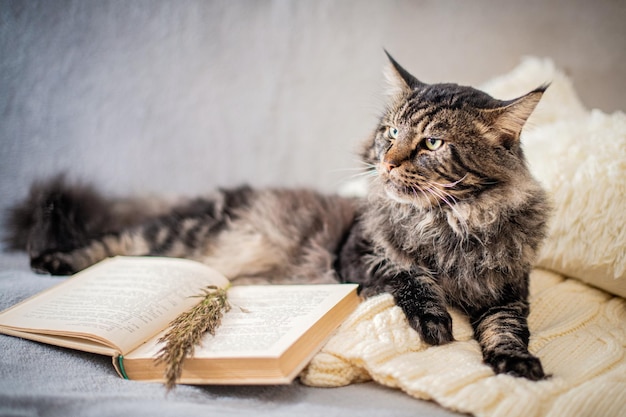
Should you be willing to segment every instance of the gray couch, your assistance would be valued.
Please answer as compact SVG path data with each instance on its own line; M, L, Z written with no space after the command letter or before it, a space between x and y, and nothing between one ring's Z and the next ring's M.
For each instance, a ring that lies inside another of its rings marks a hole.
M612 1L571 1L566 9L554 1L502 4L493 10L488 2L395 2L171 1L98 2L72 1L0 1L0 207L2 211L24 196L31 181L65 170L70 177L93 182L108 192L120 194L197 194L214 188L247 182L256 185L306 185L329 191L336 190L358 167L354 155L360 139L370 132L381 104L383 47L389 49L403 65L428 82L443 81L477 84L516 65L522 54L552 56L574 79L594 82L576 86L587 105L609 111L626 107L624 96L624 6ZM211 415L438 416L455 415L440 407L371 382L330 389L305 387L297 381L288 386L268 387L181 386L167 396L162 386L121 380L115 373L108 358L49 346L0 335L0 416L152 416ZM24 254L0 253L0 310L55 284L60 278L34 275ZM594 31L582 30L577 18L594 27Z

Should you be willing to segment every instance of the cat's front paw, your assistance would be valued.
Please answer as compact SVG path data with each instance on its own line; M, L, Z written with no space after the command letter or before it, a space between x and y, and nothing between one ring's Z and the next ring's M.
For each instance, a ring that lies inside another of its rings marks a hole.
M438 314L425 314L413 317L410 321L413 328L417 330L423 340L430 345L440 345L455 341L452 332L452 318L448 312L443 310Z
M518 377L526 378L530 380L537 381L546 378L546 377L539 359L529 353L524 354L504 354L494 355L485 359L485 362L491 366L496 373L503 373Z
M39 256L32 258L30 264L32 270L40 274L63 275L71 275L78 271L72 264L71 260L68 254L61 252L51 252L49 253L45 253Z

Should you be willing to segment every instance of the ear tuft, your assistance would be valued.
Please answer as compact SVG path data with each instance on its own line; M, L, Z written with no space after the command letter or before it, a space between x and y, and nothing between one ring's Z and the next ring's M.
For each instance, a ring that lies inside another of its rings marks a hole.
M384 74L388 84L388 94L391 96L397 96L411 91L423 87L425 84L420 81L403 68L389 53L388 51L384 50L390 62L390 63L385 70Z
M507 136L511 137L515 140L518 140L525 123L536 107L549 84L545 84L521 97L505 102L502 107L495 109L496 114L495 125L498 129L504 132Z

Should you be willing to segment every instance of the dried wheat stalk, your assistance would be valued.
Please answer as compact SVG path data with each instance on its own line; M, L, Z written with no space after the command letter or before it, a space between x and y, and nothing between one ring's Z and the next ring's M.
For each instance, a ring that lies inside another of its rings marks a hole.
M166 367L165 371L166 387L168 391L173 388L181 374L183 363L186 357L193 355L194 349L199 343L206 331L213 335L220 324L224 313L231 309L227 296L227 289L223 289L213 286L209 286L203 290L203 294L198 296L203 298L200 302L189 310L179 315L175 320L170 323L170 330L158 341L166 343L157 354L157 363L164 363Z

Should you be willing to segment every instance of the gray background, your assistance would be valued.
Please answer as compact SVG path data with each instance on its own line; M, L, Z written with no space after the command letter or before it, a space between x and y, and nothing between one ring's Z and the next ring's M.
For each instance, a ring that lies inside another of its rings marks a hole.
M513 69L525 54L551 58L571 76L586 106L610 112L626 108L626 2L605 0L457 1L155 1L54 0L38 1L0 1L0 209L23 196L30 181L62 170L119 194L137 193L196 194L215 187L251 183L255 185L305 185L333 191L355 172L348 170L358 166L354 152L375 123L382 105L384 47L406 67L425 82L450 81L475 85Z

